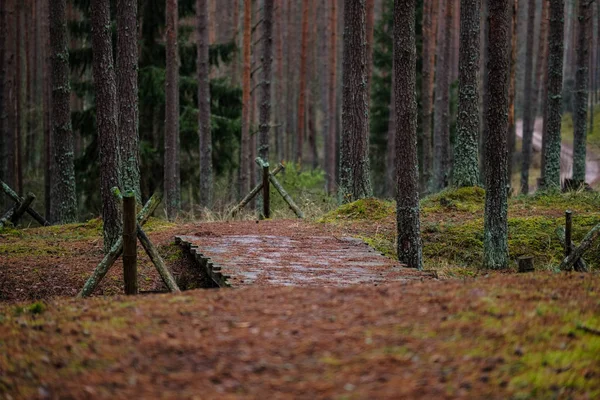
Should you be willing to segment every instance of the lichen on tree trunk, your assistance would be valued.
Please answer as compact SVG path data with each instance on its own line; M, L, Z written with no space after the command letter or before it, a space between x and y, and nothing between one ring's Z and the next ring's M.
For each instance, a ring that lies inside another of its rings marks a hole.
M343 60L343 92L341 154L340 169L340 183L338 194L341 203L348 203L363 198L372 196L370 177L368 140L369 136L369 114L366 79L366 55L365 0L345 0L344 7L344 37Z
M119 201L112 195L111 188L116 187L121 187L121 175L120 146L118 133L116 83L111 34L111 26L109 2L105 0L92 0L90 4L90 13L92 33L93 73L96 98L96 116L99 142L100 158L100 171L101 191L103 207L102 211L104 238L104 249L107 254L113 245L120 238L122 227L121 207Z
M479 40L480 28L479 23L480 13L479 0L461 0L460 52L459 57L459 103L457 125L457 134L455 148L455 159L452 182L454 186L460 187L465 186L475 186L480 183L478 154L479 148L479 94L478 85L479 55Z
M417 149L417 113L416 90L416 55L415 32L415 2L411 0L396 0L394 7L394 74L392 78L395 82L393 95L395 99L396 139L395 143L396 153L396 171L397 231L398 235L397 250L399 261L412 268L422 269L422 244L420 235L419 206L419 183Z
M494 269L503 269L508 267L507 184L507 145L506 134L508 126L508 97L510 66L510 33L511 27L510 0L494 0L489 2L489 71L488 84L486 89L491 100L486 115L488 122L488 136L485 141L486 149L486 191L484 221L484 267Z
M548 92L546 100L546 131L547 137L545 149L545 157L543 167L544 187L550 189L556 189L560 187L560 163L561 141L562 97L563 65L563 46L564 24L564 0L550 0L550 14L549 37L548 60L548 79L547 86Z

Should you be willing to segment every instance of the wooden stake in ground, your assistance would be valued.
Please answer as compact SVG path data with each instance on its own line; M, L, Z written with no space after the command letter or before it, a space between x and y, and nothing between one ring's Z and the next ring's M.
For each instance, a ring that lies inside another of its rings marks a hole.
M16 225L18 221L21 217L26 211L34 200L36 196L29 192L28 194L23 202L19 204L17 204L6 213L0 220L0 229L2 229L9 220L14 225Z
M123 232L122 236L123 244L123 270L125 294L130 295L138 294L137 273L137 227L135 209L136 203L134 191L128 191L123 196Z
M271 183L283 198L286 202L292 211L296 214L298 218L304 218L304 215L300 208L297 206L289 194L285 190L282 185L278 182L274 175L269 175L269 180ZM254 160L260 167L264 167L266 163L259 157Z
M588 232L582 241L579 247L575 248L562 262L559 269L566 271L571 271L573 267L577 260L581 258L585 252L589 249L600 236L600 224L597 224Z
M589 272L587 265L583 259L579 258L574 264L574 270L578 272ZM556 229L556 233L566 253L566 245L567 242L565 236L565 227L560 227ZM575 249L575 245L570 241L570 249L569 254ZM566 254L565 257L569 255Z
M232 217L234 216L246 205L258 194L263 187L263 183L262 181L254 187L235 208L231 211L229 216ZM274 170L269 174L275 176L281 171L285 169L284 165L280 163L275 170Z
M25 201L4 182L0 179L0 187L14 202L21 204ZM45 226L50 226L50 224L47 220L34 210L31 208L29 206L26 210L27 213L37 221L40 225Z
M269 174L270 176L269 168L269 164L265 163L262 168L263 172L263 214L265 219L270 218L270 195Z

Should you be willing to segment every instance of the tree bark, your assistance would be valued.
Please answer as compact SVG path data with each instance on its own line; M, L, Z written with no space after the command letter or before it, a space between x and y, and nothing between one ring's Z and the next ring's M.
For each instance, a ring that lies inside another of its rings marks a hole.
M341 203L349 203L363 198L372 196L370 177L368 140L369 136L369 111L366 87L366 55L365 0L345 0L344 7L344 38L343 61L343 101L340 176L339 198Z
M456 142L455 149L455 165L453 175L453 183L455 187L474 186L480 184L478 155L479 133L479 101L478 78L479 64L480 0L461 0L459 67L459 99Z
M117 87L118 123L120 135L121 168L122 167L121 177L124 190L134 190L137 202L141 204L139 157L139 135L138 131L139 125L138 96L138 75L137 4L137 0L118 0L116 17L117 29L116 74Z
M518 29L518 10L519 0L512 0L512 22L511 45L511 64L509 94L509 106L508 127L507 136L508 158L508 183L511 187L512 185L513 157L515 152L516 144L516 127L515 110L516 88L517 53L518 47L517 43Z
M399 261L411 268L422 269L422 246L420 234L418 162L417 153L417 113L416 90L416 54L415 31L415 2L411 0L396 0L394 6L394 73L393 78L395 82L393 95L395 99L396 139L396 168L397 188L396 192L397 210L397 230L398 238L397 250Z
M269 140L271 109L271 91L272 69L272 42L274 1L272 0L264 0L263 13L263 19L262 26L263 30L262 39L263 43L261 60L262 64L261 89L260 97L259 130L260 141L259 146L259 156L266 162L268 162L269 156Z
M330 25L331 33L329 38L330 42L329 51L329 93L328 97L329 105L329 115L325 117L329 118L329 128L326 152L326 161L327 189L329 194L336 193L336 174L337 152L336 140L337 132L337 90L337 21L337 0L330 0L331 7L330 10Z
M243 80L242 88L243 92L242 101L242 123L240 161L240 196L249 191L250 187L250 169L254 167L251 163L250 134L250 114L251 68L251 20L252 4L251 0L244 0L243 46Z
M536 0L528 0L528 7L527 42L526 48L525 75L524 79L523 106L523 130L522 153L521 180L521 194L529 194L529 171L531 162L532 146L532 139L535 119L533 111L535 106L532 103L534 97L533 78L533 68L535 17L535 10Z
M5 54L7 31L7 24L5 18L6 1L0 2L0 157L2 161L0 161L0 178L6 178L6 172L4 160L6 156L6 144L5 142L8 132L6 125L6 118L5 89L6 69ZM0 207L4 208L5 200L0 198Z
M108 0L91 0L90 7L90 14L92 34L93 72L96 100L96 117L99 141L100 159L100 170L101 192L103 207L104 250L107 254L113 245L119 240L122 228L121 208L119 202L111 193L112 187L121 187L121 163L119 151L120 146L118 134L116 81L113 57L113 49L111 37L110 5Z
M561 141L562 100L563 82L563 57L564 53L563 49L564 21L564 0L550 0L550 14L548 60L548 80L547 84L548 92L546 99L546 124L547 136L543 174L545 187L557 189L560 188L560 163Z
M67 37L66 0L49 1L50 7L49 19L50 23L50 39L52 50L52 99L53 107L52 111L53 141L56 170L52 194L52 222L63 224L75 222L77 218L77 203L75 182L73 133L71 122L70 97L71 91L70 83L69 56Z
M510 0L494 0L489 2L489 73L487 90L491 100L487 111L488 127L488 136L486 142L486 192L484 222L484 267L494 269L504 269L508 267L507 186L507 149L506 134L508 127L508 97L510 66L510 37L511 23Z
M299 88L298 105L298 126L297 137L296 160L300 168L301 167L303 158L303 148L305 132L306 104L306 90L307 85L306 81L307 71L308 41L308 18L309 0L302 0L302 29L301 42L300 65L300 75L299 80L300 84Z
M422 57L423 61L422 74L422 115L423 120L422 125L423 132L422 145L422 160L423 170L421 174L421 191L425 192L429 188L433 167L432 140L432 123L435 69L435 53L437 37L438 17L438 8L439 0L424 0L423 23L423 52Z
M366 0L366 57L367 77L366 75L367 83L367 100L370 105L371 98L371 88L373 65L373 48L375 16L374 13L375 0Z
M198 86L198 125L200 161L200 207L211 208L213 201L213 180L212 147L210 96L209 36L208 31L209 24L208 11L208 0L197 0L196 5L198 42L197 43L197 64Z
M165 198L167 217L171 220L175 219L180 211L181 205L180 192L178 188L180 184L178 180L179 174L177 170L179 154L178 138L179 134L179 68L180 62L178 48L178 0L166 0L166 76L165 99L165 138L164 142L165 148L164 171Z
M283 1L276 3L275 10L275 17L274 24L276 47L276 90L275 99L276 103L275 120L275 149L277 161L282 161L284 158L286 122L285 119L284 92L285 90L283 68L284 64L283 57L283 43L284 39L283 22Z
M440 50L438 54L438 63L436 69L436 92L434 124L434 178L433 187L437 192L447 186L450 168L449 103L450 56L452 34L451 33L453 6L453 0L447 0L445 7L445 15L444 30L439 43Z
M4 102L7 106L2 110L4 122L4 130L3 135L4 141L4 145L2 157L3 169L3 177L10 186L16 188L16 184L18 183L16 167L16 162L17 122L18 118L17 107L17 65L18 61L17 50L17 16L16 1L12 0L7 0L5 6L5 19L6 23L4 28L6 33L3 37L5 41L5 63Z
M586 174L587 110L588 90L589 34L589 30L587 26L591 20L591 15L590 10L591 0L579 0L578 15L578 42L576 52L576 64L573 120L574 124L573 161L573 171L572 180L579 182L585 182Z

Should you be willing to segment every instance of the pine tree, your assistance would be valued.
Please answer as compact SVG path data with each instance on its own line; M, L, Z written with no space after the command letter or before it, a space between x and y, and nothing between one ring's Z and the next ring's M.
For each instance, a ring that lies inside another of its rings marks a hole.
M16 167L16 163L17 121L18 117L17 108L17 98L16 94L17 90L17 49L16 45L17 39L17 12L15 0L6 0L4 7L4 26L5 34L3 38L5 44L4 49L4 66L5 72L3 101L6 106L2 109L3 129L2 135L3 139L3 152L0 156L3 167L2 169L4 181L14 189L18 181Z
M533 113L534 107L532 100L534 94L533 81L533 55L535 20L535 10L536 0L528 0L528 14L526 55L525 70L524 87L523 124L522 162L521 171L521 194L528 194L529 190L529 171L531 162L532 144L532 140L534 125L534 117Z
M508 184L512 186L512 178L513 158L516 146L516 128L515 111L516 89L517 52L518 48L517 44L518 26L518 8L519 0L512 0L512 18L511 41L511 65L509 91L509 104L508 127L507 136L508 158Z
M573 173L572 180L579 182L585 182L586 170L587 103L588 99L588 66L589 58L588 54L589 40L589 29L587 27L591 20L591 0L579 0L578 15L578 39L576 51L576 64L575 81L574 104L574 114L573 118L574 126L573 159Z
M251 70L251 24L252 0L244 0L243 45L242 49L243 55L243 71L242 88L243 92L242 99L242 121L240 161L240 195L243 196L250 190L250 170L254 168L251 160L250 135L250 130L251 116L250 112Z
M208 0L197 0L196 4L198 40L197 45L197 62L198 90L198 126L200 161L200 206L208 208L212 207L213 195L212 135L211 133L210 112L210 89L209 40L209 35Z
M4 161L6 153L5 150L5 140L8 133L5 126L6 120L6 107L4 102L6 70L5 63L5 52L7 32L7 25L5 19L5 9L7 1L0 2L0 161L0 178L5 179L6 174ZM0 207L4 208L4 199L0 199Z
M438 61L436 67L436 81L434 127L434 174L433 189L437 191L446 187L449 175L450 166L450 162L449 109L449 91L450 67L451 33L453 6L453 0L447 0L445 7L444 30L438 45L440 50L438 53Z
M262 77L260 98L259 133L260 137L259 156L264 160L268 160L269 156L269 139L271 108L271 91L272 69L272 49L273 21L274 5L273 0L264 0L263 13L263 20L262 24L263 30L262 41L263 39L262 56Z
M435 55L438 21L438 0L424 0L423 25L423 52L422 56L423 60L422 77L422 126L423 130L422 153L422 162L423 168L421 176L421 188L423 191L427 190L431 179L433 165L432 142L432 124L434 87L435 65Z
M329 126L328 137L326 147L326 159L327 189L329 194L336 193L336 178L337 148L336 144L337 128L337 94L336 90L337 86L337 0L330 0L331 7L330 10L330 27L331 31L329 39L330 40L329 53L329 89L328 93L329 109Z
M308 46L308 22L309 0L302 0L302 31L301 38L300 61L300 68L298 106L297 113L298 117L297 132L296 160L300 166L302 165L303 157L303 151L305 131L306 93L306 89Z
M416 57L415 30L415 2L411 0L396 0L394 6L394 74L393 78L395 82L394 86L396 130L396 166L397 188L396 192L397 210L397 229L398 239L397 250L399 261L412 268L422 269L422 247L420 233L419 198L419 183L417 149Z
M459 102L457 135L455 149L455 159L453 175L453 184L458 187L479 185L479 175L478 145L479 141L479 101L478 80L479 60L480 0L461 0L459 72Z
M53 140L56 171L52 193L53 198L51 215L53 221L61 224L75 222L77 217L77 206L74 165L73 133L71 121L70 100L71 89L70 84L69 56L67 38L66 13L66 0L55 0L50 2L49 18L50 24L50 39L52 50L52 99L53 107L52 112Z
M373 195L370 180L368 136L369 110L366 89L366 47L365 0L345 0L344 7L344 37L343 60L343 97L340 175L339 198L343 204Z
M373 66L373 50L374 28L374 12L375 0L366 0L366 40L367 38L366 47L366 56L367 78L367 97L370 103L371 95L371 86Z
M181 203L179 187L180 183L178 178L180 173L177 170L179 154L179 72L180 64L178 46L178 0L166 0L166 70L165 93L165 139L164 174L165 200L167 216L172 221L180 211Z
M122 228L121 205L111 192L112 187L121 187L121 164L119 150L120 146L118 134L116 80L111 35L110 2L106 0L91 0L90 7L90 12L92 35L93 72L95 92L96 114L100 155L100 165L103 226L104 236L104 249L107 253L120 236Z
M486 115L488 122L488 136L485 143L486 147L486 191L484 221L484 267L494 269L503 269L508 267L507 184L507 142L506 138L508 126L508 97L510 66L510 39L511 23L510 0L494 0L489 2L489 32L488 36L489 52L489 73L487 89L491 100Z
M544 178L544 187L550 189L555 189L560 188L560 164L561 142L562 101L563 81L563 61L564 51L563 47L564 25L564 0L550 0L549 34L548 39L548 68L547 72L548 76L547 87L548 91L546 103L546 131L547 139L545 148L544 169L542 175Z
M118 124L120 135L121 164L122 170L121 176L124 191L134 190L137 202L141 203L139 156L139 129L138 90L138 57L137 0L118 0L116 17L117 35L116 69L118 116Z

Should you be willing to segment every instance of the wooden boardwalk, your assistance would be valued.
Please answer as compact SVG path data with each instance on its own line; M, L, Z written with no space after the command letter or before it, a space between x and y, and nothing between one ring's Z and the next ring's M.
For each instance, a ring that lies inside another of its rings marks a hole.
M359 239L345 237L341 238L330 236L283 236L251 234L241 235L200 235L177 236L175 241L189 251L195 259L199 268L203 268L219 287L268 286L345 286L357 284L376 285L389 282L432 278L431 274L401 267L398 262L382 255Z

